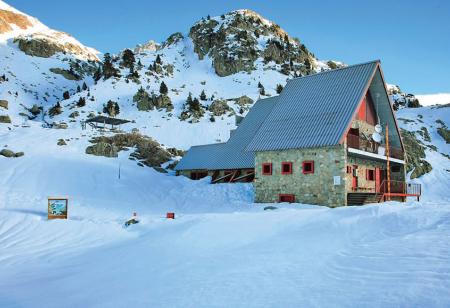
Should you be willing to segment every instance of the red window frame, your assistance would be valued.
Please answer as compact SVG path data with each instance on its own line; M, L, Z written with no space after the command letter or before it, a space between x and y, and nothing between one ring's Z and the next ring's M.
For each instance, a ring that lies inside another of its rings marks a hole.
M279 203L284 202L291 203L295 203L295 195L293 194L279 194L279 199Z
M314 161L303 161L302 166L302 168L303 174L313 174L314 172ZM311 165L311 170L305 170L305 166L307 165Z
M262 166L262 175L272 175L272 163L263 163ZM269 171L266 172L265 169L265 167L269 167Z
M375 181L375 170L371 169L366 169L366 180L371 181Z
M291 162L282 162L281 165L281 174L292 174L293 172L293 163ZM284 170L285 166L289 166L289 170L287 171Z

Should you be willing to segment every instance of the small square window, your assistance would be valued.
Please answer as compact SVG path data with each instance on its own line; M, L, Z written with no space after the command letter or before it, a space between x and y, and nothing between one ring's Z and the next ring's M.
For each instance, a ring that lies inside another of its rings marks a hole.
M263 163L262 166L262 174L265 175L272 175L272 163Z
M292 174L292 162L282 162L281 171L282 174Z
M367 169L366 172L366 179L369 181L374 181L375 179L375 174L374 170L370 169Z
M314 161L304 161L302 165L303 170L303 174L313 174L314 172Z
M295 195L291 194L280 194L279 197L279 202L283 202L294 203L295 201Z

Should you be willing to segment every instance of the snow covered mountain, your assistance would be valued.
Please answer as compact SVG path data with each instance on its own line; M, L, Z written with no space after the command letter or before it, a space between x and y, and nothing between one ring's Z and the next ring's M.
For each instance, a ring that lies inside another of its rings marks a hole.
M0 130L6 131L15 127L46 123L57 123L57 127L67 128L66 133L74 138L86 139L90 137L81 128L81 122L96 115L114 112L115 116L132 121L121 127L122 132L139 132L153 138L167 148L187 149L193 145L227 141L231 130L235 128L235 114L244 116L256 99L277 95L289 78L340 67L345 64L335 61L321 61L297 38L293 38L275 23L250 10L236 10L220 16L202 18L183 34L178 32L171 35L161 45L153 41L122 51L118 56L105 53L101 63L96 60L97 51L82 45L66 34L52 30L35 19L20 12L0 1L2 32L3 38L0 42L0 68L4 73L0 78L0 100L5 107L0 107L0 116L6 124L0 125ZM406 97L397 86L390 86L391 94L400 107L409 106L414 97Z
M149 307L192 307L331 306L412 306L449 307L450 196L450 105L398 109L397 114L412 159L407 176L424 187L421 202L389 203L336 209L302 204L277 204L277 210L267 211L253 202L252 184L209 184L208 178L196 182L142 166L155 163L144 159L171 158L180 154L175 148L186 149L192 145L226 140L235 125L234 114L245 115L256 99L277 94L288 78L344 65L335 61L320 61L303 45L272 22L249 10L242 10L200 20L183 34L177 32L160 44L151 41L116 55L105 54L102 63L96 60L97 52L82 45L66 34L49 29L35 19L0 2L0 307L124 306ZM82 129L80 121L107 112L130 121L118 131ZM47 219L47 196L69 196L69 219L65 221ZM125 230L122 223L136 211L141 222ZM163 219L166 212L176 212L176 220ZM137 131L154 138L166 146L160 147ZM427 97L427 105L438 103L437 98Z
M43 111L50 105L62 99L65 91L74 91L85 82L89 84L93 83L92 75L96 67L98 50L86 47L68 34L50 29L35 18L27 15L0 1L0 98L3 102L3 106L0 110L0 114L3 118L2 122L11 122L16 125L22 124L29 119L42 119Z

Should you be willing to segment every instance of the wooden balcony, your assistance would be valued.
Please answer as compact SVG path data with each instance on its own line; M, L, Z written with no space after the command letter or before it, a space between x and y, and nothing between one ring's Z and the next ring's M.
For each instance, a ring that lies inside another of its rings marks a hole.
M373 141L364 139L356 135L348 134L347 137L347 146L350 148L356 149L367 152L375 154L379 154L379 145ZM403 151L399 148L394 147L390 146L389 149L390 157L402 160L404 160L404 156ZM385 147L384 144L383 147Z

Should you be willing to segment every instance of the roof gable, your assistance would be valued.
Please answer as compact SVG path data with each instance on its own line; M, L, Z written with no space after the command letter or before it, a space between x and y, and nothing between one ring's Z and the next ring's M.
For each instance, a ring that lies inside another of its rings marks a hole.
M280 150L284 149L317 147L334 145L339 143L342 135L346 132L347 126L351 120L367 90L378 65L379 61L373 61L290 80L280 95L277 103L265 120L256 134L246 149L250 151Z

